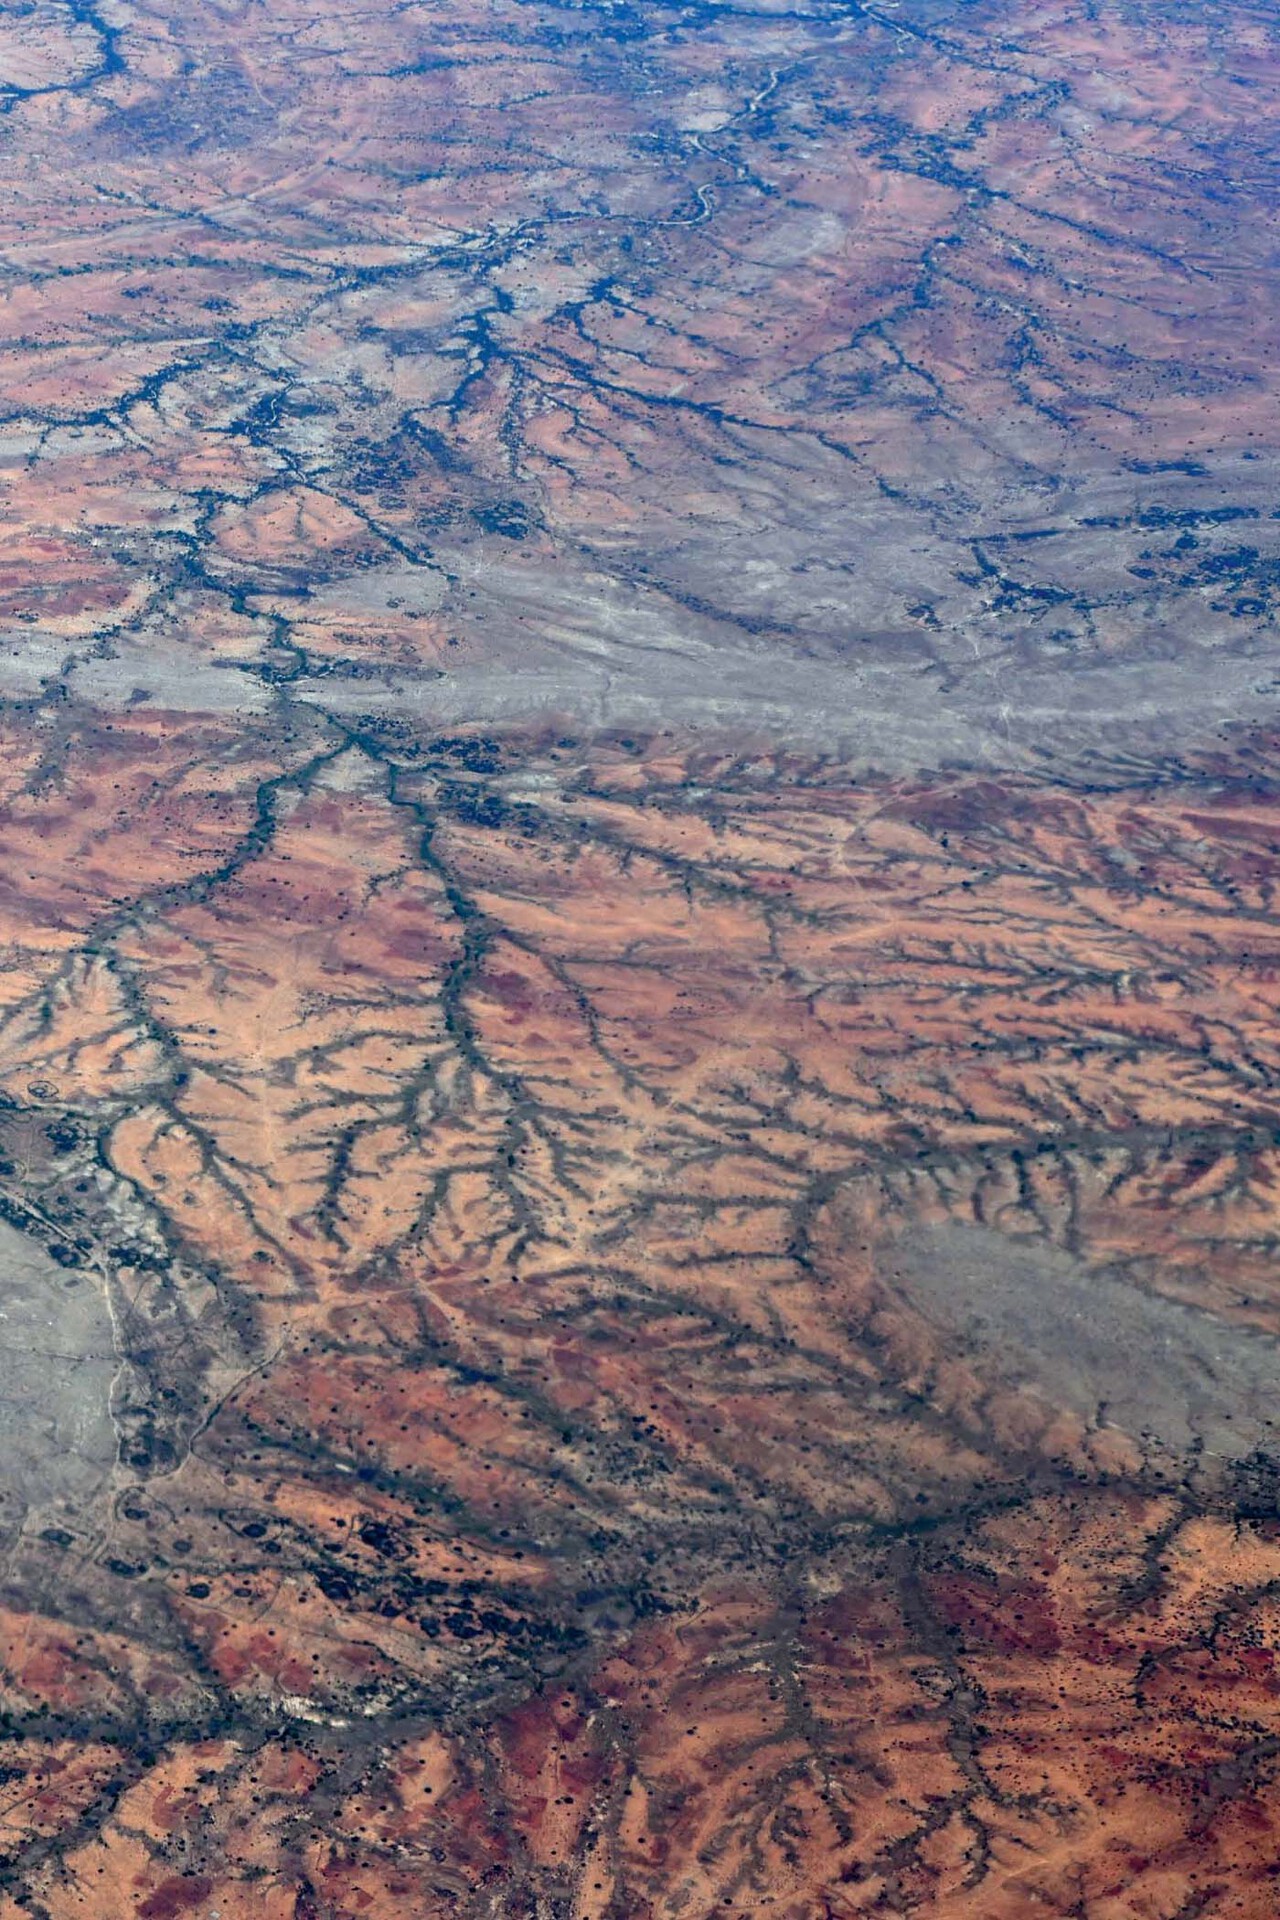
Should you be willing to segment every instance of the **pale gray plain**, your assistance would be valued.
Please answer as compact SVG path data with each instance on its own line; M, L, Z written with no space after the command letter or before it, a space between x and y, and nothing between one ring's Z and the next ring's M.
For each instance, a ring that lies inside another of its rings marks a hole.
M1272 1445L1280 1412L1280 1350L1274 1341L1095 1270L1048 1242L1015 1239L978 1226L942 1225L909 1228L886 1256L885 1279L936 1326L950 1332L981 1375L1003 1385L1035 1387L1048 1401L1103 1425L1115 1425L1158 1448L1183 1457L1195 1451L1231 1461Z
M0 1523L9 1524L30 1507L53 1505L77 1508L94 1496L108 1476L116 1457L116 1438L111 1416L111 1394L117 1363L111 1318L102 1289L90 1274L60 1266L39 1244L8 1224L0 1221Z

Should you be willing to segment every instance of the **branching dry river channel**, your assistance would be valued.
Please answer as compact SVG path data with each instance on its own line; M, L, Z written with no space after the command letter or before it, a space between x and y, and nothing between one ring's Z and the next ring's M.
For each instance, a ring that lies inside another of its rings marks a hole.
M0 1920L1033 1920L1274 1920L1280 1859L1280 386L1275 286L1280 17L1249 0L724 0L270 0L16 0L0 7Z

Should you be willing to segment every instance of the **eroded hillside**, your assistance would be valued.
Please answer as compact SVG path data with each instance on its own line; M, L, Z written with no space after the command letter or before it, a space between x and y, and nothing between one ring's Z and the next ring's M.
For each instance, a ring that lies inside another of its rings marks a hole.
M1147 786L1051 787L1015 776L853 781L837 763L698 745L301 728L285 755L272 733L142 714L85 727L14 725L6 745L6 858L40 863L6 894L3 1152L6 1213L68 1276L101 1275L128 1363L114 1391L122 1457L110 1503L52 1488L8 1548L3 1685L20 1764L8 1787L11 1908L249 1912L517 1912L831 1912L1068 1913L1190 1884L1267 1912L1278 1554L1274 1405L1277 1107L1274 888L1280 814L1265 740Z
M487 5L35 0L0 16L0 1920L844 1920L859 1914L966 1920L1272 1920L1280 1858L1280 1020L1274 132L1280 106L1273 11L1153 0L737 6L499 0Z

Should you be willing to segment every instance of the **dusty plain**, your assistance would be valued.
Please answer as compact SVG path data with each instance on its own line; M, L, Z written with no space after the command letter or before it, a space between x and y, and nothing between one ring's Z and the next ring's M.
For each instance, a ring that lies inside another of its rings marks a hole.
M1280 23L1272 6L1129 0L674 3L436 0L23 0L0 9L0 1920L1051 1920L1274 1920L1280 1901L1280 308L1276 295Z

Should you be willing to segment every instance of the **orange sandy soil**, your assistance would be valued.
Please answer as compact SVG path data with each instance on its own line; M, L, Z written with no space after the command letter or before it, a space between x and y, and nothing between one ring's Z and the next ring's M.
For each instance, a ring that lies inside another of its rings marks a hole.
M1214 704L1226 665L1272 698L1280 589L1275 174L1280 65L1272 8L1105 0L732 7L250 0L32 0L0 14L0 1214L106 1290L122 1365L112 1401L120 1457L101 1499L27 1514L0 1537L0 1920L848 1920L1273 1920L1280 1906L1280 1468L1184 1455L936 1326L894 1277L913 1233L966 1228L1068 1262L1240 1340L1280 1338L1280 737ZM794 661L917 665L939 697L974 686L1021 771L976 773L943 746L913 774L871 773L740 727L436 724L391 689L562 658L715 667L723 637L771 662L783 702ZM1185 664L1200 743L1162 752L1160 725L1093 757L1036 738L1034 713L1089 701L1090 669L1135 669L1155 710ZM1019 671L1055 685L1019 710Z
M1241 745L1158 785L1087 790L1012 779L851 780L834 764L676 742L418 741L320 722L294 737L145 712L117 720L11 722L3 743L3 1111L14 1202L87 1229L159 1394L103 1510L12 1546L1 1645L5 1914L590 1915L937 1913L944 1916L1273 1914L1278 1867L1280 1516L1273 1473L1153 1478L1136 1435L986 1379L883 1288L889 1246L908 1220L954 1220L1058 1245L1243 1326L1280 1328L1275 883L1280 853L1273 741Z

